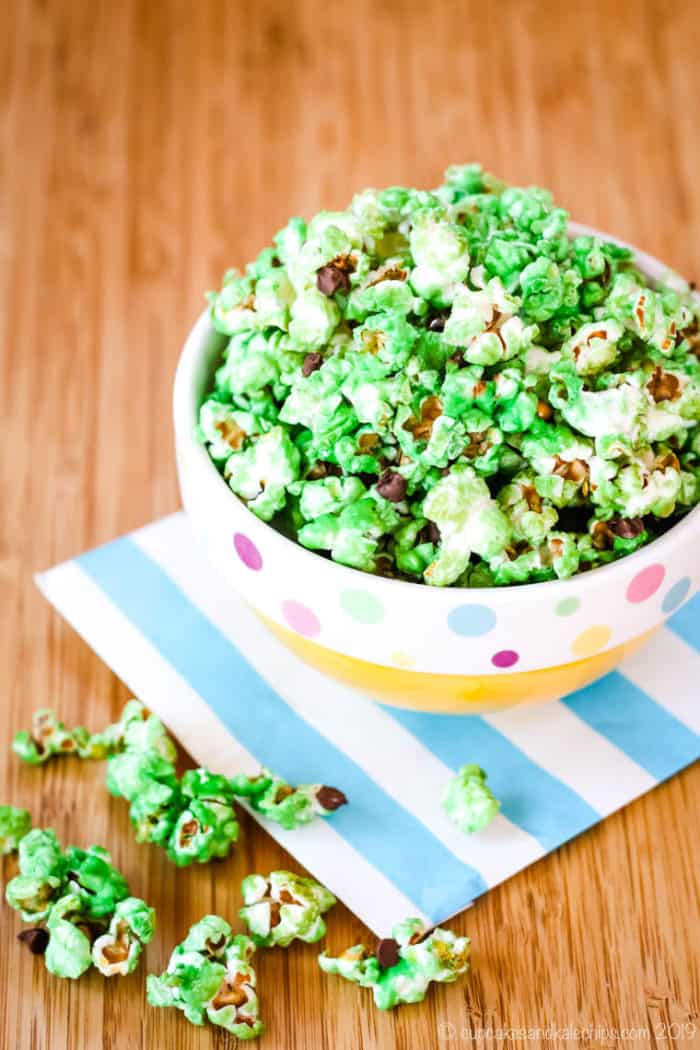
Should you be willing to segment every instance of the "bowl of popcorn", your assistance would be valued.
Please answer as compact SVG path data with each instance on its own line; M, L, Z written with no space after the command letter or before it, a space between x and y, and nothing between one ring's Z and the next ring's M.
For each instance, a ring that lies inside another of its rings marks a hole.
M290 648L308 663L388 703L434 711L472 712L553 698L582 687L614 667L696 591L700 577L700 299L692 288L656 260L606 235L572 223L544 189L508 187L475 164L450 167L434 192L397 187L359 192L344 212L321 212L307 223L295 217L242 273L229 271L190 334L178 365L174 396L177 459L184 506L197 536L218 571Z

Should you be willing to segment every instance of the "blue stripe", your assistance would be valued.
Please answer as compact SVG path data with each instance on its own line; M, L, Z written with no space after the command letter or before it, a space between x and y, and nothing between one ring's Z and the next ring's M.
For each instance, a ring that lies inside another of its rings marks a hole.
M347 756L301 718L258 675L233 644L186 598L173 581L128 537L76 558L78 564L213 710L241 744L260 761L293 782L330 782L345 790L351 803L333 816L333 828L435 922L459 910L487 889L481 874L455 857L423 824L393 800Z
M475 762L485 768L494 794L501 800L503 814L512 822L535 837L546 851L550 851L599 821L601 815L571 789L531 760L502 734L478 717L437 715L386 708L388 712L454 771L467 762Z
M610 741L658 780L663 780L698 758L700 751L700 737L656 703L639 688L618 672L612 672L605 677L565 698L562 702L581 719Z
M700 591L668 620L667 626L694 648L700 651Z

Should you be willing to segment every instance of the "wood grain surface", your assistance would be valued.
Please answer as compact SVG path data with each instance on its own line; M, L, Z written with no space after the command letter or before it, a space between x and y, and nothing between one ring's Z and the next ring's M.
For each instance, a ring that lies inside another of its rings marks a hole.
M253 256L290 215L343 206L359 186L402 183L431 187L449 162L477 159L510 181L548 185L577 218L636 242L690 277L700 277L699 7L695 1L587 0L577 3L356 0L353 4L292 0L142 0L5 0L0 13L0 288L2 420L0 518L0 800L21 804L68 841L108 845L136 891L157 906L160 930L136 976L106 982L94 972L77 983L55 980L15 941L20 922L5 905L0 912L0 1037L2 1050L94 1050L111 1048L189 1050L230 1045L222 1033L189 1027L179 1014L145 1006L145 972L160 970L187 926L208 910L235 917L241 876L295 862L245 819L241 846L226 864L176 871L155 849L134 844L124 804L106 795L99 765L67 761L37 771L9 757L8 742L36 706L53 705L67 721L99 727L116 716L127 696L124 687L38 595L31 573L177 508L170 414L172 374L185 333L224 268ZM384 1016L371 1008L368 993L319 972L314 946L267 952L257 963L268 1050L467 1048L571 1045L547 1026L635 1030L634 1034L593 1033L588 1046L686 1046L700 1039L682 1024L700 1020L698 803L700 768L690 769L488 895L451 925L474 939L474 972L456 986L435 988L425 1003ZM330 918L329 947L340 950L366 933L355 918L339 906ZM4 860L3 880L14 872L14 860Z

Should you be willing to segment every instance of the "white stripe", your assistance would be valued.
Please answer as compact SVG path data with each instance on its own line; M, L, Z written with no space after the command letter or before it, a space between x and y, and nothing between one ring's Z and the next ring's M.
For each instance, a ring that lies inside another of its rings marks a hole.
M225 581L217 575L193 541L185 519L176 516L138 532L132 537L145 553L160 566L194 605L245 654L247 660L293 710L362 768L375 783L426 826L457 858L479 871L488 886L495 885L546 853L534 837L501 815L484 831L468 837L456 830L441 807L440 798L453 771L424 746L422 742L362 694L306 666L273 637Z
M656 785L657 781L618 748L583 721L562 703L556 701L543 707L522 706L482 717L538 765L572 789L601 815L606 816Z
M662 628L648 645L624 660L619 669L624 675L657 703L691 730L700 734L700 653L668 628Z
M37 584L48 599L98 654L145 704L167 723L177 737L187 742L187 748L198 762L213 770L255 772L261 765L234 737L203 700L116 607L92 579L74 563L68 562L36 577ZM335 830L330 821L320 820L303 829L289 833L253 814L257 821L306 868L335 894L378 935L385 935L390 926L410 914L429 921L422 911Z

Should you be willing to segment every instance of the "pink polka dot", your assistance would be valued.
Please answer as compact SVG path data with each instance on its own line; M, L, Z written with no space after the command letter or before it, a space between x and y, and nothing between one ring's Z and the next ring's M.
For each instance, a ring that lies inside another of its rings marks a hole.
M491 661L494 666L501 669L506 669L515 665L520 658L518 653L512 650L503 650L498 652L497 652L492 656Z
M665 577L665 567L659 564L654 564L646 568L636 575L628 585L626 594L628 602L639 603L648 599L655 594L660 587Z
M262 557L257 547L248 537L241 533L235 533L233 539L235 549L240 559L246 567L254 571L258 571L262 568L263 562Z
M299 633L307 637L312 637L318 635L321 629L319 620L313 611L304 605L294 600L285 600L282 604L282 611L285 619L290 626Z

